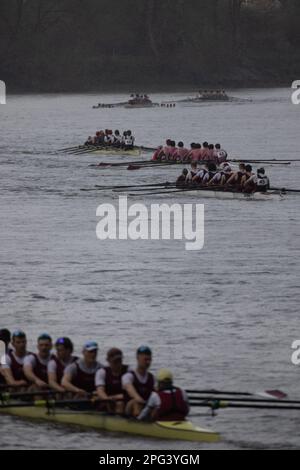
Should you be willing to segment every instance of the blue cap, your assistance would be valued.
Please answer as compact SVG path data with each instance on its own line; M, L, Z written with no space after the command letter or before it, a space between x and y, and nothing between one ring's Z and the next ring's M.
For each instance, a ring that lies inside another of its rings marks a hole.
M82 348L86 351L94 351L99 349L97 343L93 341L89 341L84 344L84 348Z
M17 330L12 333L12 338L22 338L26 337L26 335L24 331L20 330Z
M52 340L51 336L47 333L43 333L38 337L38 341L45 340L47 340L52 341Z
M143 354L147 355L152 356L152 352L151 350L148 346L144 346L144 345L138 348L137 352L138 356L139 354Z

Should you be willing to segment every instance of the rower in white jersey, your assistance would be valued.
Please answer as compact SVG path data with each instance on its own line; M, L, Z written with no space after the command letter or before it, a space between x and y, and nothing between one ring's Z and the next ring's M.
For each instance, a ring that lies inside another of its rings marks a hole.
M26 334L22 331L17 331L13 332L12 336L12 340L11 344L13 349L9 350L4 358L1 359L1 372L4 378L6 384L13 387L26 387L30 384L26 379L23 369L25 359L28 355Z
M232 174L232 170L229 164L225 163L223 164L222 165L222 169L215 174L212 179L208 182L208 186L224 186L231 176Z
M203 176L202 180L202 184L207 185L212 179L215 175L217 171L217 168L215 163L212 162L208 164L208 170L204 176Z
M119 130L115 130L114 137L114 141L113 145L118 148L120 148L122 145L123 138L122 137Z
M137 418L144 407L155 387L155 378L149 371L152 360L152 354L151 349L147 346L141 346L137 351L137 367L135 370L131 370L122 377L122 384L125 394L126 414Z
M131 130L128 130L126 133L124 142L124 146L125 150L132 150L134 147L135 141L135 137L133 135Z
M98 344L93 341L89 341L83 346L82 358L78 360L74 363L66 367L61 384L67 391L77 394L79 396L86 396L89 394L94 392L96 388L95 383L95 378L97 370L103 367L97 360L98 350Z
M56 355L49 361L47 370L48 372L48 379L49 387L54 390L58 392L63 392L66 390L62 387L61 383L65 370L69 365L74 363L78 358L75 356L73 356L73 344L71 340L66 337L62 337L57 340L55 344L56 350Z
M196 161L192 161L191 164L191 166L187 176L186 179L187 184L188 184L192 183L199 170L198 166L198 162Z
M26 378L31 384L34 389L39 389L48 388L48 376L47 369L49 361L53 358L51 353L52 347L52 339L46 332L38 337L37 346L37 353L31 353L25 358L24 363L24 373Z

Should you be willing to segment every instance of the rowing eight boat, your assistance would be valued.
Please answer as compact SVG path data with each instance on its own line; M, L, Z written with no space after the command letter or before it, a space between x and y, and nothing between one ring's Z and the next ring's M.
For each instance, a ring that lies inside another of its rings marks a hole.
M195 442L205 442L212 443L220 440L219 434L211 430L196 426L189 421L179 422L164 422L146 423L124 418L91 411L74 411L67 409L62 409L48 410L44 407L33 406L13 407L0 409L0 413L27 419L44 421L69 425L76 425L91 429L123 433L140 436L154 438Z
M201 198L230 199L242 200L251 201L280 201L284 199L284 194L280 191L270 191L265 193L257 192L249 194L247 193L220 190L206 189L198 189L192 190L176 189L163 192L160 188L159 192L155 192L154 189L151 193L143 194L131 194L131 196L143 196L147 195L163 197L164 196L196 196L200 199Z

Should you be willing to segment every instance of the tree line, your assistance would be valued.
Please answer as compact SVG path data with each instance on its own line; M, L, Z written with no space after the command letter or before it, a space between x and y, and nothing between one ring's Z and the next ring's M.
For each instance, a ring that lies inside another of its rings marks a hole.
M9 89L44 91L83 90L142 87L148 89L190 86L239 86L260 84L278 84L299 78L300 66L299 50L300 46L300 0L168 0L0 0L0 79L5 80Z

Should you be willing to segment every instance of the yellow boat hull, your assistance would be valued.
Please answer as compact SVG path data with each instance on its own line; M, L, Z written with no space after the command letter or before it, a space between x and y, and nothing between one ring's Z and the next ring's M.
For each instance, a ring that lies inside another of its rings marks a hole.
M0 413L4 414L32 420L38 420L69 425L74 425L96 430L102 430L112 432L124 433L134 435L153 438L175 440L212 443L220 441L220 435L211 430L196 426L189 421L179 422L165 422L145 423L116 416L107 415L99 412L89 412L57 409L48 413L45 407L12 407L10 408L0 409Z

